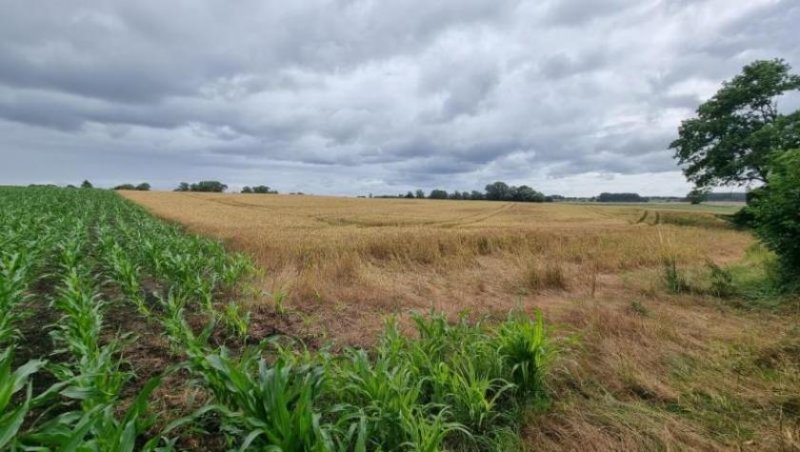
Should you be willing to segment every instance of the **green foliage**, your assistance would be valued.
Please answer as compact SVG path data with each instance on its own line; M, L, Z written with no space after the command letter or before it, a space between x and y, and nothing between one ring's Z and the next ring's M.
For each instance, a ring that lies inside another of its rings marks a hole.
M699 187L732 184L741 184L756 180L766 182L771 159L775 152L800 146L800 110L784 116L777 111L777 98L785 93L800 89L800 76L789 73L790 67L784 60L758 60L744 67L742 73L725 83L713 97L698 107L696 117L683 121L679 130L679 137L669 145L675 152L675 156L683 167L685 176Z
M788 284L797 287L800 280L800 149L786 152L775 159L774 164L768 178L768 184L753 202L753 213L756 225L756 232L766 246L777 254L780 265L782 279Z
M81 183L80 187L83 188L93 188L93 184L87 180L85 180Z

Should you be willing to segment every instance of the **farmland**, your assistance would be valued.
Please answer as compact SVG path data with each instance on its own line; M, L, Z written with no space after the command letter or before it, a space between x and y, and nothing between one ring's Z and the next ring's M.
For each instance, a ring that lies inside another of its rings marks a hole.
M519 445L519 428L526 409L544 401L543 376L550 354L541 317L533 319L517 314L491 326L462 321L450 325L442 315L415 316L418 334L414 339L401 335L396 324L389 321L373 355L359 349L347 349L336 355L313 352L286 335L251 332L251 315L235 301L253 288L246 280L257 272L248 256L227 252L219 242L184 233L180 228L163 223L112 192L91 189L3 188L0 192L2 215L0 290L0 448L16 450L215 450L277 447L281 450L358 450L391 449L436 450L443 447L480 450Z
M89 189L1 188L0 253L0 449L53 448L70 444L81 450L218 450L277 446L282 450L454 450L577 449L590 443L597 449L668 448L791 450L798 446L800 369L797 302L772 293L764 271L773 259L745 232L734 229L714 211L678 205L597 205L358 199L305 196L122 192Z
M543 313L561 350L548 379L552 403L545 414L531 415L522 433L529 447L548 449L579 449L590 443L598 449L663 448L725 449L737 446L771 450L797 446L800 375L796 356L800 341L797 308L772 308L776 298L762 283L771 258L747 232L736 230L716 214L734 212L737 206L528 204L470 201L352 199L304 196L269 196L125 192L127 196L163 219L185 225L190 231L221 239L229 248L250 255L263 271L255 283L266 295L242 302L256 318L277 309L272 295L279 294L284 314L264 321L311 344L374 346L386 316L398 316L402 331L413 334L412 312L433 310L456 320L460 312L498 323L514 310Z

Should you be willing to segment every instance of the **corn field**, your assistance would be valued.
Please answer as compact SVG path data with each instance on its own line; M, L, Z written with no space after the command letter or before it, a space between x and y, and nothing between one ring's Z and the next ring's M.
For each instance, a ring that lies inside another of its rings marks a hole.
M519 431L525 413L547 404L543 378L552 356L541 317L532 319L517 313L499 324L450 322L435 313L415 316L416 335L402 335L396 322L390 319L378 345L374 350L349 349L339 353L307 349L299 341L277 336L259 342L249 339L250 317L233 299L245 291L256 268L248 256L227 252L220 242L193 235L160 220L108 190L37 188L0 188L0 450L146 451L196 449L300 451L435 450L504 450L520 448ZM136 332L124 330L109 313L122 308L168 340L170 368L144 380L126 354L137 340ZM202 403L177 418L154 405L154 393L166 385L193 385L202 396ZM42 356L19 356L32 341L49 344ZM176 372L189 378L166 381Z

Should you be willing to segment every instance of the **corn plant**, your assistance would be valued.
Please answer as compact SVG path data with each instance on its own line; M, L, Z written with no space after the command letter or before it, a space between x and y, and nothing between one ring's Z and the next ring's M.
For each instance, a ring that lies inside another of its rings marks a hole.
M296 363L280 357L274 364L270 365L255 353L248 352L238 359L232 359L223 348L219 353L208 354L204 359L203 372L199 374L205 387L211 390L218 404L211 407L222 416L225 431L235 433L236 437L242 437L241 449L270 446L273 450L292 451L327 451L332 449L333 445L329 426L320 422L321 414L314 408L324 380L323 367Z
M140 439L155 425L155 417L148 413L148 399L161 381L159 376L147 382L134 401L121 418L116 415L117 407L114 401L98 404L87 410L79 411L70 411L61 414L39 426L22 438L26 445L34 445L37 450L57 449L62 450L113 451L169 451L174 449L173 443L157 435L140 443ZM70 397L80 400L84 393L63 391Z
M243 312L239 304L235 303L228 303L222 312L220 319L232 333L241 339L246 339L248 335L250 322L250 312Z
M26 415L33 404L32 387L30 383L30 377L44 366L46 362L39 360L33 360L12 371L12 350L8 348L0 352L0 449L4 450L15 442L18 432L22 425ZM12 405L12 399L16 393L23 389L27 387L25 398L21 403Z
M7 343L16 336L15 325L25 316L18 308L26 298L25 291L30 281L31 261L19 253L12 253L0 255L0 345Z

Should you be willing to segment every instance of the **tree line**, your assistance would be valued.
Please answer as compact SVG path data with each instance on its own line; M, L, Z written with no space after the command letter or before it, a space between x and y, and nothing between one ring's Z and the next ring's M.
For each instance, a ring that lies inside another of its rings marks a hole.
M379 198L435 199L466 200L516 201L517 202L552 202L553 199L537 191L526 185L516 186L512 186L500 181L486 185L484 192L476 190L468 191L460 191L456 190L451 192L441 189L433 189L427 194L421 189L417 189L415 192L409 191L405 194L375 196Z
M212 192L221 193L226 191L228 187L227 185L221 182L213 180L209 180L207 181L201 181L194 183L181 182L174 191L179 192ZM258 185L253 187L247 186L243 187L240 193L247 194L278 194L278 191L271 188L265 185Z

